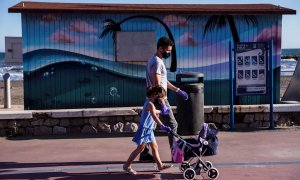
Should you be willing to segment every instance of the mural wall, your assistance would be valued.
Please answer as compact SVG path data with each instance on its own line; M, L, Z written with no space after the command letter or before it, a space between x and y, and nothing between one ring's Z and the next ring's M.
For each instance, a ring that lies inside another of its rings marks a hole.
M274 40L275 81L275 102L279 102L279 86L281 43L281 15L267 16L237 16L169 15L121 15L45 14L22 14L24 77L24 91L25 109L50 109L104 107L131 106L141 106L145 98L145 63L115 61L115 31L155 31L157 41L162 36L172 37L175 42L176 53L164 62L169 69L172 58L177 60L177 72L168 72L168 81L175 82L176 73L191 71L203 73L205 81L205 105L218 105L229 104L229 41L236 42L253 42ZM237 103L244 104L267 103L267 96L246 96L237 98ZM169 93L171 105L176 105L174 93Z

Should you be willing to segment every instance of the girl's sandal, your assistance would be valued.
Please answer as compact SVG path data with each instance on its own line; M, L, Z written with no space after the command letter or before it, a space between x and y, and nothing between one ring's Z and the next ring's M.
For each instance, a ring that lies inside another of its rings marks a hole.
M133 170L131 166L127 167L128 166L123 165L123 170L128 174L132 175L136 175L138 173L134 170Z
M162 171L170 168L174 166L171 164L167 164L169 165L165 164L161 165L163 166L156 168L159 170L157 171Z

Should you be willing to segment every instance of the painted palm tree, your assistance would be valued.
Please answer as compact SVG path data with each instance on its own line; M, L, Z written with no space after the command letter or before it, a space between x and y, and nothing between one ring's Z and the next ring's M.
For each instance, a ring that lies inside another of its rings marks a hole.
M213 31L215 29L220 29L226 26L228 22L231 31L234 43L235 44L239 42L240 42L240 40L238 32L235 24L234 17L231 15L212 15L208 20L205 26L204 31L203 38L209 32ZM250 23L256 27L258 27L258 21L255 16L247 15L242 16L242 17L246 22L249 28ZM240 98L240 96L235 96L234 99L234 103L237 104L245 98Z
M240 40L238 32L235 24L234 17L231 15L212 15L208 20L205 26L204 31L203 38L210 30L210 32L214 30L215 29L220 29L226 26L228 22L231 31L234 42L235 43L240 42ZM248 26L248 28L250 24L255 25L253 26L258 27L258 21L255 16L247 15L243 16L242 16L246 22Z
M121 31L121 24L125 22L126 21L137 18L148 18L156 21L160 23L165 29L170 39L174 42L174 38L169 28L164 22L157 18L153 16L147 15L138 15L134 16L131 16L127 18L124 19L118 23L111 19L106 19L104 23L104 29L99 37L102 38L109 34L112 34L112 37L115 43L116 40L116 33L117 31ZM177 68L177 60L175 43L173 47L172 50L172 57L170 70L171 72L175 72Z

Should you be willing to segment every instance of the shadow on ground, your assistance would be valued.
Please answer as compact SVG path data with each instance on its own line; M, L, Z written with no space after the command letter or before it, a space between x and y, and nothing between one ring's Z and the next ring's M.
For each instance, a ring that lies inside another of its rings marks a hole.
M23 168L34 168L45 167L70 166L85 166L104 165L124 164L124 161L110 161L108 162L64 162L46 163L25 163L7 162L1 162L0 165L0 172L6 172L2 170L6 169Z
M56 135L42 135L36 136L20 135L5 137L7 140L28 140L37 139L41 140L58 139L78 139L97 138L109 138L128 137L133 137L135 133L133 132L123 132L121 133L106 133L88 134L74 134ZM166 136L167 134L167 132L155 132L155 136Z
M134 176L126 174L122 172L113 172L105 173L101 172L97 173L78 173L56 172L34 173L22 173L18 174L0 175L0 179L53 179L68 180L72 179L73 180L77 180L75 179L81 180L85 179L92 180L97 179L114 180L118 179L122 180L141 179L182 179L182 174L173 174L175 173L170 174L166 173L167 174L160 174L158 173L156 174L152 172L140 171L141 174L136 175ZM151 174L146 174L149 173Z

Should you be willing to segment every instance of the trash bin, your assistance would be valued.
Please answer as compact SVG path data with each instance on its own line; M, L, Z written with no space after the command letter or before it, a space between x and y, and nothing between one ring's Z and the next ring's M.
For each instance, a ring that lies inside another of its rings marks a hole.
M176 80L177 86L188 94L189 99L185 101L178 93L176 99L177 103L177 114L178 130L178 134L183 135L198 135L203 125L204 121L204 75L201 73L189 72L184 73L176 74Z

